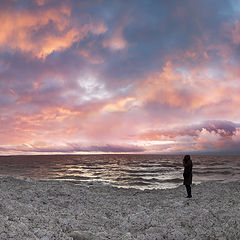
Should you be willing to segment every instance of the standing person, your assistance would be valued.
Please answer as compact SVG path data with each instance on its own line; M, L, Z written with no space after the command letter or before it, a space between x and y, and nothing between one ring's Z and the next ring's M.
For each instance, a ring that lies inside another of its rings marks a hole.
M183 159L184 172L183 175L184 179L184 183L183 184L185 185L187 192L187 198L191 198L192 197L191 192L192 176L192 167L193 165L191 160L190 155L185 155Z

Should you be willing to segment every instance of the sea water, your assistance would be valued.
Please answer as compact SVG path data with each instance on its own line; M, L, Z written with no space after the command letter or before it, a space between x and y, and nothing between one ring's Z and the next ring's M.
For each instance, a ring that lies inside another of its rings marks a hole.
M95 154L97 155L90 154L88 155L52 155L0 156L0 176L11 176L19 178L30 178L44 180L70 181L78 184L84 182L91 183L98 183L109 184L113 186L126 188L149 189L157 188L155 189L174 188L182 184L183 180L183 176L182 155L151 155L129 154ZM192 155L193 167L193 183L197 184L204 181L217 180L226 182L240 180L240 155L231 155L225 156L219 155Z

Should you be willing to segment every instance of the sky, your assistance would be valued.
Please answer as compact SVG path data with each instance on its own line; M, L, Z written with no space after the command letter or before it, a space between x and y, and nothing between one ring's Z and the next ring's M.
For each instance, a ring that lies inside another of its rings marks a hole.
M84 0L0 0L0 147L0 154L99 153L155 153L159 154L180 153L240 153L240 1L231 0Z

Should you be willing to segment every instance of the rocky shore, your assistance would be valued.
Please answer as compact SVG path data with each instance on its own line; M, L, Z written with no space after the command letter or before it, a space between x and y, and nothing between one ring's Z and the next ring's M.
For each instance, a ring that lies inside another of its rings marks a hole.
M8 177L0 178L0 239L30 239L55 240L86 239L98 240L107 239L115 240L144 239L154 240L163 239L232 239L240 239L240 182L228 183L208 182L193 186L193 199L185 199L185 187L181 186L175 189L157 190L150 190L120 189L101 184L85 184L77 185L72 183L60 182L37 181L28 179L22 180Z

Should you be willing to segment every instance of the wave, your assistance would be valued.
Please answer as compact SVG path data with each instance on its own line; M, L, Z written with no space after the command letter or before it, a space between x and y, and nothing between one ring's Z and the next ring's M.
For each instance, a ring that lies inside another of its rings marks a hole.
M173 183L179 183L183 181L183 179L181 178L162 179L152 178L148 179L144 178L137 177L139 178L118 177L120 178L115 179L115 181L120 182L130 182L134 183L135 182L152 183L168 183L166 182Z
M232 175L233 173L234 172L227 170L223 171L219 171L216 169L212 169L214 170L200 171L195 170L194 169L193 174L202 175L216 174L225 175Z
M53 177L50 179L59 180L69 180L67 179L76 180L90 180L99 179L96 177L97 178L82 176L75 176L77 175L70 176L64 175L66 176L59 176Z
M122 172L131 173L160 173L165 172L170 170L168 169L121 169Z

